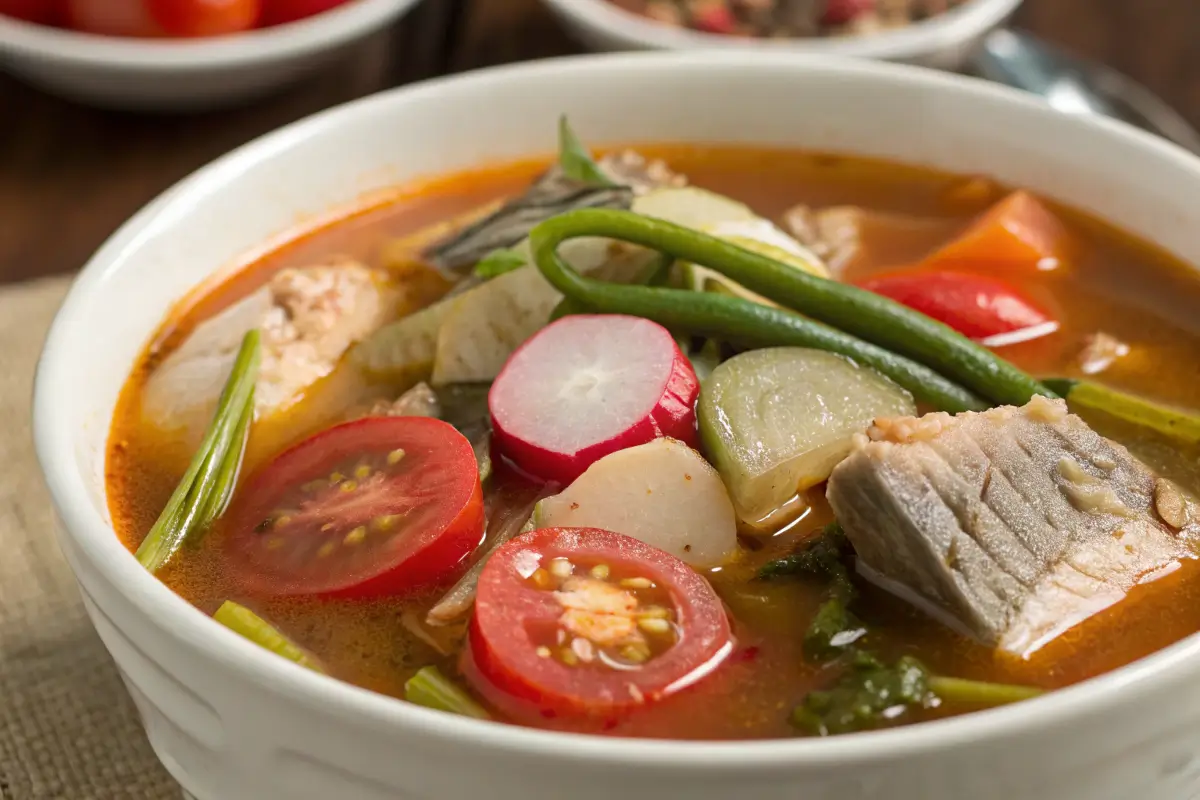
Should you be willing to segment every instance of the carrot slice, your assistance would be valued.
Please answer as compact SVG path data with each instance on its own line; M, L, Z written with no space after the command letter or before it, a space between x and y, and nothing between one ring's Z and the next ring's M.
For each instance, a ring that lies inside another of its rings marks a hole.
M1026 191L1015 191L989 209L958 238L945 245L926 260L922 266L957 267L1021 268L1046 271L1064 267L1070 254L1070 236L1064 225L1042 202Z

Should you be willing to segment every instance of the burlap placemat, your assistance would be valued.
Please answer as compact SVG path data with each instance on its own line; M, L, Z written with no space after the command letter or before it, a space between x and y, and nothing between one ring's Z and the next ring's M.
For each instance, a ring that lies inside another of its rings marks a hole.
M0 430L0 797L4 800L118 800L122 798L179 800L180 790L165 773L149 748L134 708L107 653L86 618L75 583L53 540L50 502L36 464L30 429L31 382L44 335L67 287L67 280L51 279L0 290L0 419L6 422Z

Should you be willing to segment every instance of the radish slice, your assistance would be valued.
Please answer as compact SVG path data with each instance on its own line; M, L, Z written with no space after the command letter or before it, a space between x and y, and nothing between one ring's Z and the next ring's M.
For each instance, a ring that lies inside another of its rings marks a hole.
M496 449L529 473L543 479L567 483L579 476L595 461L612 452L668 436L690 444L696 442L694 405L699 392L698 378L668 330L643 318L618 315L581 315L567 317L544 328L511 356L490 390L489 403Z
M541 500L534 509L533 524L538 528L594 527L624 534L663 550L695 568L715 567L730 561L737 551L737 529L734 508L726 488L716 470L694 449L672 439L664 438L608 455L592 465L562 493Z

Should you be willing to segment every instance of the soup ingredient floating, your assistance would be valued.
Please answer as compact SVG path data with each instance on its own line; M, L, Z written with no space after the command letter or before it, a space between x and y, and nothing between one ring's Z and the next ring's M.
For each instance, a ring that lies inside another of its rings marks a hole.
M184 542L201 534L224 512L237 484L249 430L253 421L255 387L260 359L260 335L256 329L245 334L228 379L219 399L214 417L186 472L156 522L136 552L137 560L150 572L156 572L174 556Z
M826 480L834 467L850 451L852 438L877 418L916 413L911 394L877 373L836 354L803 348L770 348L745 352L725 361L713 371L698 405L699 432L705 448L732 495L739 517L749 525L773 529L807 507L800 493Z
M325 672L316 659L263 619L247 608L231 601L225 601L214 615L215 620L231 630L260 646L295 663L317 672Z
M584 315L567 317L544 328L513 354L490 389L489 404L497 449L527 472L544 479L566 483L578 477L595 461L612 452L667 436L689 443L695 443L695 418L693 408L700 388L695 372L668 330L648 320L618 315Z
M1016 191L997 203L981 216L959 237L939 249L924 262L926 266L957 269L963 268L985 270L993 274L1012 272L1016 274L1054 270L1069 265L1073 250L1071 238L1061 221L1042 202L1026 191Z
M582 210L567 213L539 225L530 235L537 263L546 278L566 295L595 311L635 314L668 326L749 346L796 345L837 352L873 368L912 392L917 399L949 411L983 409L991 402L1025 403L1033 394L1051 394L1050 390L1011 364L940 322L871 292L818 277L727 242L670 223L616 210ZM556 254L560 243L581 236L603 236L639 244L715 270L783 307L828 324L822 325L788 311L716 294L606 284L580 276Z
M441 673L436 667L428 666L421 669L405 683L405 698L408 702L439 710L484 720L490 719L488 712L460 687Z
M1058 329L1058 323L1032 301L1001 280L985 276L945 271L916 270L878 276L858 284L863 288L894 300L945 324L964 335L988 345L1025 341L1052 333Z
M722 604L706 581L678 559L635 539L605 530L582 528L541 529L521 536L499 549L488 562L481 576L464 672L475 675L481 692L518 718L540 718L544 715L579 715L614 718L661 699L707 677L731 650L731 632Z
M280 455L249 483L230 512L228 523L230 568L236 581L249 592L271 595L319 594L362 597L406 594L451 579L482 538L484 521L481 485L474 452L468 439L444 421L418 417L375 417L344 424L319 433Z
M733 506L721 478L699 453L675 439L662 438L613 453L595 462L563 492L538 502L533 518L535 527L597 527L630 536L660 549L696 568L713 567L729 561L737 551L737 531Z
M1095 433L1079 418L1067 413L1065 402L1036 398L1023 408L1003 407L981 413L881 420L869 430L870 439L833 471L826 495L858 555L858 572L913 603L955 629L999 649L1025 657L1080 622L1120 601L1133 586L1174 570L1180 560L1192 556L1186 541L1200 533L1186 498L1120 447Z

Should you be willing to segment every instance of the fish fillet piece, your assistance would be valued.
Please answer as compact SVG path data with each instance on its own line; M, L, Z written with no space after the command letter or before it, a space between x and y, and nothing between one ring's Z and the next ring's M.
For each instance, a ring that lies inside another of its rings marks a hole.
M397 295L384 274L353 260L338 258L313 266L280 270L266 285L196 327L182 345L168 355L148 379L143 401L143 418L163 431L182 431L186 438L198 441L210 419L246 331L259 327L262 335L261 365L255 388L256 419L267 417L294 404L312 384L332 372L348 347L392 318L396 312Z
M1018 655L1028 655L1073 626L1124 598L1131 588L1171 572L1194 553L1188 544L1198 536L1196 502L1173 484L1158 477L1121 446L1095 433L1079 417L1069 414L1063 401L1036 397L1027 405L952 416L944 413L880 420L856 441L855 451L834 470L828 485L827 498L855 548L859 572L951 626L987 644Z

